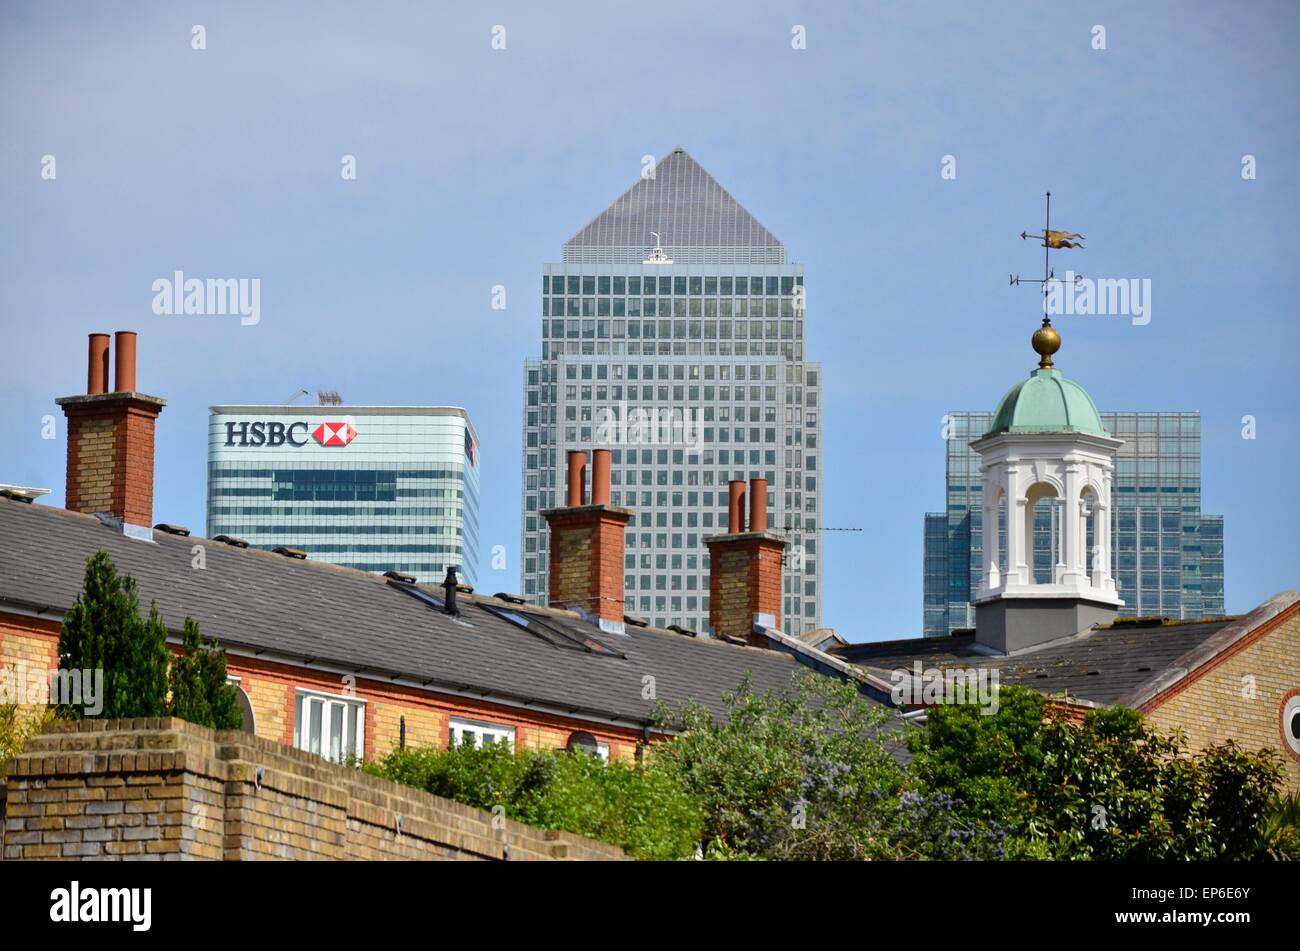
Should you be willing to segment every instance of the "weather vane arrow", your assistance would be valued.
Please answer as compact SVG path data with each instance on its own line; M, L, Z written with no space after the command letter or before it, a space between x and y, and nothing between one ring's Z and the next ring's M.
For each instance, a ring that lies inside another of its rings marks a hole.
M1076 232L1056 231L1050 229L1050 202L1051 194L1049 190L1046 194L1046 212L1043 234L1032 234L1024 230L1019 234L1022 240L1037 240L1045 250L1044 279L1033 279L1023 278L1018 275L1010 275L1009 284L1017 286L1024 283L1038 283L1043 286L1044 302L1044 312L1046 316L1048 286L1052 283L1066 283L1055 278L1050 266L1050 250L1083 249L1084 236ZM1083 280L1083 275L1077 273L1074 277L1074 284L1079 285ZM1050 319L1045 325L1050 325Z
M1050 229L1050 206L1051 194L1049 190L1046 194L1045 224L1042 234L1032 234L1023 230L1020 235L1022 240L1035 239L1044 249L1044 277L1040 279L1026 279L1014 274L1010 276L1010 284L1037 283L1043 287L1043 316L1041 328L1034 333L1031 343L1035 351L1040 354L1039 369L1049 370L1053 368L1052 356L1060 347L1060 335L1050 324L1049 289L1053 283L1063 285L1067 282L1056 279L1050 265L1050 252L1054 250L1083 248L1084 236L1075 232L1055 231ZM1073 281L1076 286L1082 283L1083 275L1075 275Z

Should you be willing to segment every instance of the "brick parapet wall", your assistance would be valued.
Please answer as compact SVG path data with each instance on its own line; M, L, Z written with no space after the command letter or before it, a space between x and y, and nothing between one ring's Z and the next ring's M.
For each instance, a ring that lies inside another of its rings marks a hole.
M213 731L171 717L133 720L58 722L47 732L29 739L23 752L9 762L2 856L6 859L148 859L203 860L312 859L613 860L625 858L619 848L567 833L537 829L323 760L295 748L237 731Z

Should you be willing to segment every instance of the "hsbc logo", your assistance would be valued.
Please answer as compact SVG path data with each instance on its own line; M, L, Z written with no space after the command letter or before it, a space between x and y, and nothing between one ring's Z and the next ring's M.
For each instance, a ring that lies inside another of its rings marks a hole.
M324 447L345 447L358 435L355 429L348 421L330 421L321 423L309 432L309 423L305 421L289 423L266 421L227 421L226 425L226 447L277 447L287 445L295 447L306 446L311 438Z
M348 422L326 422L319 425L312 433L312 437L322 446L346 446L356 437L356 431Z

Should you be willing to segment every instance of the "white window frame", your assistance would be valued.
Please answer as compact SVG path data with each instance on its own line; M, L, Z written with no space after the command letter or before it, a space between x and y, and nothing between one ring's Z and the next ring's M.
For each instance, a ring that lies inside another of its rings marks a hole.
M610 749L607 743L597 740L596 744L597 748L597 754L603 762L608 763L609 761Z
M321 756L329 761L340 762L350 754L358 760L364 758L365 716L365 699L302 688L296 688L293 743L295 747ZM336 714L340 717L340 742L337 754L329 747L328 739L331 731L327 728ZM316 707L320 710L319 735L313 737L310 728L312 712Z
M451 717L449 720L448 747L458 747L462 745L464 736L472 736L474 749L481 749L485 742L496 743L505 742L513 751L516 732L515 727L484 721L479 721L458 717Z

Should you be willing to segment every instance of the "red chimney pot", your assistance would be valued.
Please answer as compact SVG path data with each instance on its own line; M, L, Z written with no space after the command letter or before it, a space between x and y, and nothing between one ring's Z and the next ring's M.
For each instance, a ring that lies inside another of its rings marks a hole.
M584 504L586 453L582 450L569 450L568 455L567 484L567 507L578 507Z
M117 336L115 391L107 392L108 362L108 334L89 334L87 393L57 399L67 418L67 456L65 506L70 510L91 514L108 514L137 530L141 538L151 533L155 426L157 417L165 405L165 400L136 392L136 333L121 330Z
M116 339L115 381L114 392L134 392L136 388L136 343L137 333L130 331L117 331L115 335Z
M745 483L741 480L731 480L729 484L728 531L733 534L744 532L744 507Z
M89 340L87 395L97 395L106 393L107 389L109 365L109 335L102 333L90 333Z
M767 530L767 481L763 478L754 478L750 480L749 499L750 507L749 532L763 532Z
M610 501L610 486L611 482L610 473L611 451L607 449L595 449L593 453L593 462L591 504L596 505L607 505Z

